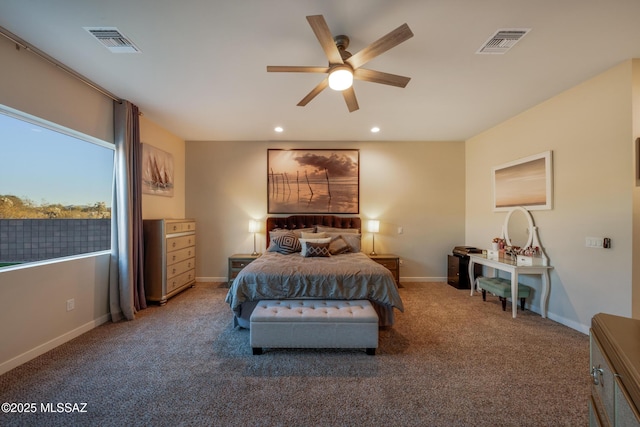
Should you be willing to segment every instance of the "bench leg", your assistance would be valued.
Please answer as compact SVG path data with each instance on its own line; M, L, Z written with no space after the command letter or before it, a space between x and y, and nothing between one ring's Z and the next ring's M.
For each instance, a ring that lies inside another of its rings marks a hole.
M499 297L500 300L502 304L502 310L505 311L506 311L506 305L507 299L503 297Z
M262 348L260 347L252 347L252 351L253 355L261 355L263 352Z
M366 348L366 354L369 355L373 356L375 355L376 349L374 348Z
M483 301L486 301L486 290L484 289L482 289L482 297Z
M525 309L525 302L526 298L522 297L524 298L520 298L520 307L523 312Z

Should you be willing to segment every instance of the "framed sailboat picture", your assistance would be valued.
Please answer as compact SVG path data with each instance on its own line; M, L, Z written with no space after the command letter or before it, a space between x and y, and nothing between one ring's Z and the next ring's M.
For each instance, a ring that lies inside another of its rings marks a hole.
M174 164L172 155L151 145L142 143L142 192L146 194L151 194L170 197L174 196Z

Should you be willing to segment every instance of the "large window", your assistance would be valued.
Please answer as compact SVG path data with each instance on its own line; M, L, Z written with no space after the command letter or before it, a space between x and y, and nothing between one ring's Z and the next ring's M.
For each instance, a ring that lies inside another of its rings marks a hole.
M95 252L110 249L111 208L113 180L114 145L8 108L0 105L0 271L15 265Z

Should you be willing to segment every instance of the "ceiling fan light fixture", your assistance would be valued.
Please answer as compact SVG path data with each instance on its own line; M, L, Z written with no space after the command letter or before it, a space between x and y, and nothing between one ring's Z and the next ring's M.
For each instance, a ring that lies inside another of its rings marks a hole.
M339 66L334 68L331 72L328 77L328 83L330 88L337 91L342 91L351 87L353 82L353 74L351 70L348 66Z

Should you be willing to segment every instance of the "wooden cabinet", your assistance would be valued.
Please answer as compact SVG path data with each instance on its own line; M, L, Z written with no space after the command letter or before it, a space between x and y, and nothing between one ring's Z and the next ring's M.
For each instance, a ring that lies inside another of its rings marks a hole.
M164 305L170 297L195 284L196 224L194 220L186 219L150 219L144 221L144 271L146 300L154 301Z
M233 281L240 271L250 263L259 257L261 255L241 254L234 254L228 258L228 286L230 287Z
M392 254L380 254L376 255L369 255L370 258L390 270L395 280L397 286L400 287L400 260L398 255Z
M589 402L589 414L590 426L640 426L640 415L638 411L640 404L640 343L637 339L640 335L640 320L600 313L593 317L590 333L590 356L591 394Z

